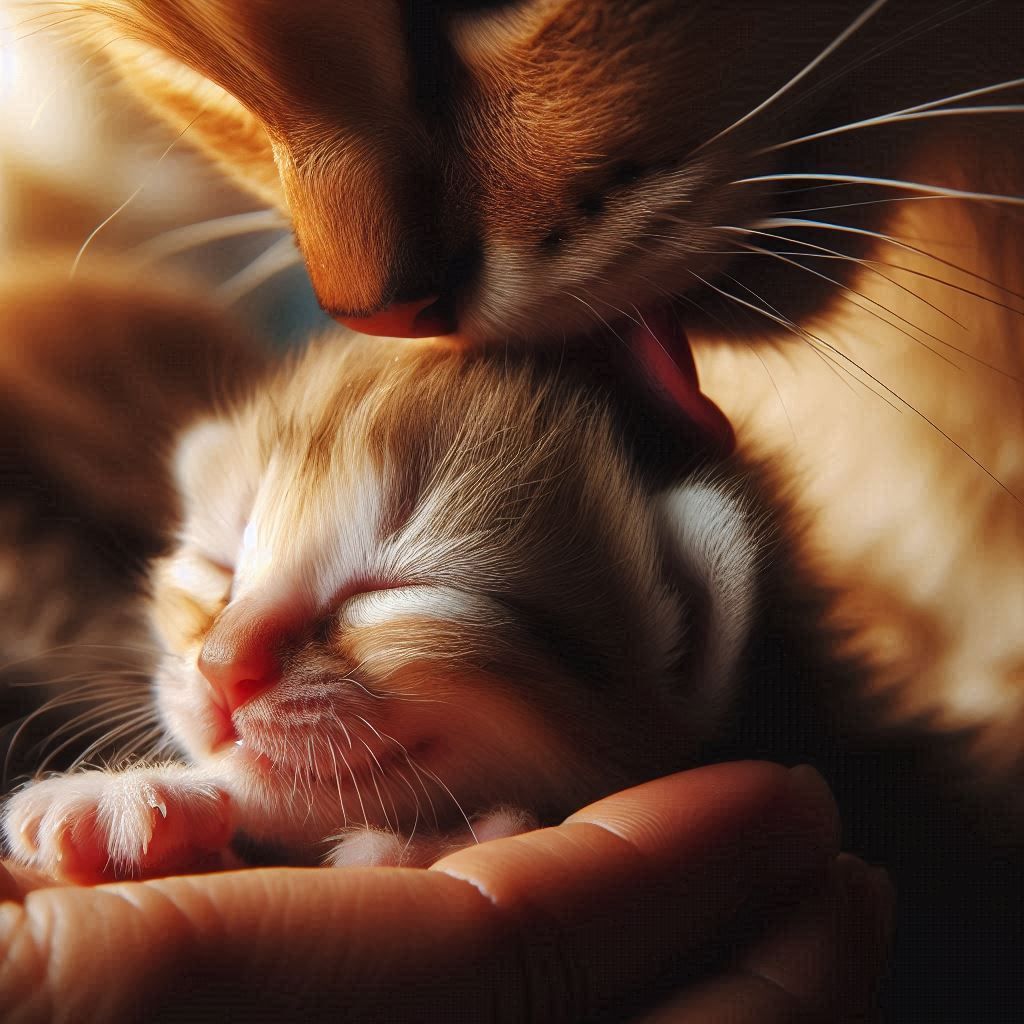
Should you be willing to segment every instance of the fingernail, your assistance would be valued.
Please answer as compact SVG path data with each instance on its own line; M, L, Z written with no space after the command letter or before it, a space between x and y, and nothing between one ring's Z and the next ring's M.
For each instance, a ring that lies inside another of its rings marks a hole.
M841 819L835 799L825 779L813 766L805 764L789 769L789 791L794 800L812 816L814 833L826 848L834 854L839 851L841 839Z

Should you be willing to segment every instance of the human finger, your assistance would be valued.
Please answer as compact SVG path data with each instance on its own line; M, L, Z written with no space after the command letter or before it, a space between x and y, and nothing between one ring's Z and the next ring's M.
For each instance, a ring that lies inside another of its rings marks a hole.
M401 869L327 870L264 869L80 889L38 890L0 910L0 1004L13 1008L8 1020L196 1020L216 1006L251 1021L291 1019L422 1020L425 1011L440 1019L571 1021L603 1011L728 922L742 905L814 874L833 854L835 809L822 787L775 765L749 763L706 767L648 784L596 803L559 826L461 851L425 871ZM43 979L26 989L24 978Z
M869 868L856 858L843 855L836 861L823 887L789 913L778 918L763 936L738 961L708 979L687 988L636 1019L634 1024L794 1024L865 1024L876 1019L878 990L883 976L893 925L894 891L884 872Z

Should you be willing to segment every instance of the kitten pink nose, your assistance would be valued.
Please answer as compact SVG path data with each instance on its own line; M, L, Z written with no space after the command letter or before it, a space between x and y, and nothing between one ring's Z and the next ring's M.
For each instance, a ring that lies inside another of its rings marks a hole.
M214 701L228 715L274 685L281 676L279 649L287 634L288 624L281 615L243 600L227 607L214 623L204 640L197 663L200 671L209 683Z
M387 337L416 338L442 336L451 333L454 326L448 317L441 313L438 304L438 296L432 295L410 302L394 303L371 315L363 317L336 316L339 322L362 334Z

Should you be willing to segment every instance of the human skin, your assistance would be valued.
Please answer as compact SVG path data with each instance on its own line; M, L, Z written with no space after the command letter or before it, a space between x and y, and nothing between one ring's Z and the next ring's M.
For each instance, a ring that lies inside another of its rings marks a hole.
M43 1021L359 1020L572 1021L600 1018L695 1024L869 1020L883 966L893 897L883 877L837 851L838 820L832 799L818 776L757 761L705 767L649 783L591 804L558 826L465 849L426 869L252 869L83 888L62 886L13 866L0 876L0 1005L9 1024ZM694 980L678 972L697 959L715 965Z

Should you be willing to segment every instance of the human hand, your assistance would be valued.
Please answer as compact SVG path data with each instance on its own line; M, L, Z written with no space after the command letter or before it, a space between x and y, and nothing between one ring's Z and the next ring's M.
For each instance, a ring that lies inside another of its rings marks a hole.
M637 787L586 807L559 826L466 849L444 858L430 869L259 869L84 888L62 887L13 867L0 880L0 1003L9 1022L59 1021L336 1020L621 1020L631 1012L644 1022L768 1024L803 1019L834 1022L868 1020L884 958L889 901L882 885L851 857L835 861L837 824L831 799L805 775L760 762L701 768ZM725 957L709 972L664 996L711 947ZM764 923L754 938L723 943L724 935L753 935L753 921ZM642 1010L655 997L659 1009Z

